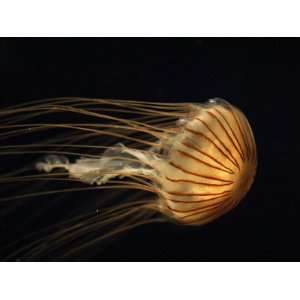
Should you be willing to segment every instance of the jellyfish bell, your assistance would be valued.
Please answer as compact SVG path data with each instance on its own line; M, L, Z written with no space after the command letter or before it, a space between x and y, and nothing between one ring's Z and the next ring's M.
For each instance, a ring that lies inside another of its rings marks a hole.
M21 106L8 109L2 114L7 125L1 128L8 130L8 136L23 132L27 128L26 134L38 131L59 128L80 132L65 142L61 139L51 143L33 144L32 148L52 147L59 146L65 149L73 148L86 149L93 146L84 138L93 134L97 138L101 136L108 136L118 141L112 145L95 145L97 152L101 147L105 150L100 154L87 155L83 154L74 159L69 158L67 150L53 152L36 163L36 168L40 173L46 181L57 170L63 170L66 177L79 181L96 189L135 189L153 193L151 198L138 201L129 201L103 211L87 225L96 230L108 224L119 222L115 229L101 235L98 240L146 223L171 220L178 224L189 225L202 225L210 222L230 211L242 200L252 185L255 176L257 163L255 140L250 126L244 114L238 109L224 100L215 98L203 104L193 103L154 103L134 101L126 101L91 99L56 99L37 103L33 106ZM65 111L107 121L102 124L97 123L69 124L64 122L52 124L27 124L22 122L45 114ZM128 114L134 113L139 117L131 118L119 116L123 113ZM54 234L53 243L62 236ZM85 143L78 145L81 138ZM29 145L23 145L24 150ZM40 253L36 249L35 254Z

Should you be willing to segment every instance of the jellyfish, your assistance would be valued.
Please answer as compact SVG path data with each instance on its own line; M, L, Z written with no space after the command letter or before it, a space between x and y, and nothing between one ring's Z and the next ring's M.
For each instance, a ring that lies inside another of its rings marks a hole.
M77 247L66 251L65 256L71 256L91 245L141 225L156 222L172 222L179 225L192 226L206 225L233 209L243 199L253 183L257 166L257 157L255 140L248 120L240 110L223 99L215 98L203 103L164 103L122 100L76 98L59 98L31 102L10 107L1 111L1 130L0 139L7 144L0 147L0 155L35 154L44 156L35 161L30 174L22 169L1 175L1 186L9 183L57 180L77 182L81 187L59 190L39 191L2 198L1 203L32 197L42 196L47 194L85 191L87 203L89 190L97 190L101 200L96 212L66 221L49 234L32 242L14 255L24 255L28 257L42 257L44 253L71 242L91 231L95 233L91 240L83 240ZM141 198L132 197L123 202L120 197L119 203L110 205L110 199L103 196L103 190L128 190L145 192ZM24 142L27 136L37 136L31 143L14 143L21 135ZM53 137L49 132L57 130L63 133Z

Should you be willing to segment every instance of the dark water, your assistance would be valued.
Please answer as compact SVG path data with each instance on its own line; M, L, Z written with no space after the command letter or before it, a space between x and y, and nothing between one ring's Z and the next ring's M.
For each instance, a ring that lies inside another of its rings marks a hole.
M105 245L101 251L96 247L81 254L76 260L124 261L128 260L189 261L239 261L300 260L300 220L299 173L297 165L299 160L299 117L300 39L207 39L196 38L166 39L148 39L69 38L17 39L1 38L0 43L0 107L31 100L65 96L132 99L167 102L175 101L203 102L212 97L222 97L241 109L247 116L254 130L258 151L258 172L254 185L244 200L234 211L208 225L197 228L178 227L172 224L159 224L143 226ZM46 197L15 204L8 216L0 218L0 231L2 247L32 232L84 210L93 210L104 195L74 193L66 198ZM18 164L31 163L29 156L19 158ZM8 159L1 157L1 165L5 168L9 167ZM9 207L1 203L1 210L6 212ZM58 260L55 254L47 260ZM1 196L6 196L5 188ZM130 193L126 191L126 197L130 197Z

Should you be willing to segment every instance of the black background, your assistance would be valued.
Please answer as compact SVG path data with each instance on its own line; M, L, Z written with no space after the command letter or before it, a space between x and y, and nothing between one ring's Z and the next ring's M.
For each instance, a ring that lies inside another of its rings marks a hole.
M30 100L66 96L129 99L148 101L169 101L203 102L212 97L222 97L238 107L245 113L253 127L258 149L258 173L252 189L236 209L211 224L196 228L181 227L171 224L148 225L134 230L113 242L90 258L83 253L79 260L134 260L183 261L296 260L300 258L299 229L300 200L297 191L299 187L299 172L298 167L299 155L298 106L300 70L300 39L277 39L188 38L12 38L1 38L0 43L0 103L1 107ZM13 241L25 233L40 227L39 222L52 224L56 220L55 211L49 211L44 221L38 220L30 227L24 225L33 212L39 209L41 202L36 201L16 213L10 220L0 220L3 244ZM76 205L67 200L67 204L61 204L60 215L64 215L70 205Z

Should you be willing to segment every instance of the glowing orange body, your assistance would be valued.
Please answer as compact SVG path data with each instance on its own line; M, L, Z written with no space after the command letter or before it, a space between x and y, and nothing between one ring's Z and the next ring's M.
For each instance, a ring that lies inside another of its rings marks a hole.
M195 113L191 119L186 122L170 150L167 165L164 171L161 202L168 214L180 221L189 224L202 224L211 221L236 206L246 193L252 184L256 170L256 148L252 133L244 115L232 106L213 102L205 107L197 108L195 105Z

